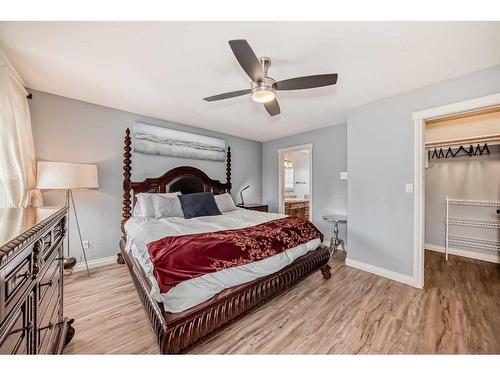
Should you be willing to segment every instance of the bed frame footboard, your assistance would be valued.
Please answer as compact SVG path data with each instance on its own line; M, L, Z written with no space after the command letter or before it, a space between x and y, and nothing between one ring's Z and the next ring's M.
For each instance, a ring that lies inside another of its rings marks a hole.
M327 263L330 257L328 249L324 247L319 247L298 259L288 266L273 274L256 280L218 300L200 309L194 309L192 313L183 316L179 319L167 324L167 319L161 303L157 302L149 296L148 282L141 271L124 249L124 239L120 243L123 258L127 264L141 301L145 309L158 344L162 354L174 354L187 352L227 326L251 312L255 308L290 288L320 268L324 279L330 279L330 268Z

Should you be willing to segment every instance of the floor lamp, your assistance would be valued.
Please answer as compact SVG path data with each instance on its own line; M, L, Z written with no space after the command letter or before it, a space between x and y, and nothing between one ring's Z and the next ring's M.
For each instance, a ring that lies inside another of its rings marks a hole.
M81 189L98 188L98 183L97 166L94 164L86 164L59 162L38 162L37 181L37 188L43 190L66 190L66 205L69 209L68 218L67 245L67 256L64 260L65 269L72 269L76 262L76 259L70 256L70 244L69 225L72 207L78 232L82 254L84 258L88 276L90 274L85 250L83 243L78 217L72 191L75 189Z

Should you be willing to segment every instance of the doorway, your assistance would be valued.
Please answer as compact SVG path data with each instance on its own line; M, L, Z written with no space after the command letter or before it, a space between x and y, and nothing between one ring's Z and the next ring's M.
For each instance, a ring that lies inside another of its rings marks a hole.
M278 150L279 156L279 212L285 214L293 216L302 217L312 221L312 202L313 198L312 189L313 176L312 165L313 144L305 144Z
M425 136L427 125L438 121L442 121L481 114L496 111L500 108L500 93L487 96L439 107L413 113L413 117L415 129L414 166L414 180L415 184L414 197L414 278L413 283L415 287L424 288L424 273L425 245L426 235L425 230L426 220L425 206L426 200L426 181L425 179L429 156L429 147L426 147L426 140ZM455 153L458 151L453 147L454 144L445 145L446 141L442 145L437 143L432 145L441 148L445 147L443 158L446 159L446 153L448 153L448 147L451 147L451 152ZM489 134L493 137L486 137L479 140L481 144L489 142L492 144L497 140L494 134ZM443 210L444 214L443 218L443 226L452 222L448 212ZM468 201L479 201L479 199L473 199L469 197ZM494 200L488 204L499 202ZM436 155L440 157L439 150ZM431 157L435 154L431 151ZM474 139L476 145L478 140ZM449 245L445 244L446 249Z

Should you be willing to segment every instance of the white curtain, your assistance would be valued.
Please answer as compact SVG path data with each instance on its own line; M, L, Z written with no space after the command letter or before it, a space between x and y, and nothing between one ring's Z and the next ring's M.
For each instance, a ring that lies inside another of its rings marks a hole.
M29 206L36 182L35 178L36 172L35 156L29 109L26 97L27 92L21 79L4 54L0 50L0 208L21 207Z

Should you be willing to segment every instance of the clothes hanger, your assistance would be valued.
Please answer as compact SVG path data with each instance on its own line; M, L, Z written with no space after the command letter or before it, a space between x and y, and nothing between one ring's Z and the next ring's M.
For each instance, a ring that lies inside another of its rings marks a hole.
M432 159L436 158L434 157L438 158L437 148L436 150L435 148L432 154Z
M482 151L479 144L476 147L474 152L474 156L475 156L479 155L477 154L482 155Z
M453 157L459 156L458 155L460 152L461 151L467 152L461 144L455 153L454 153Z
M447 151L445 157L445 158L452 157L454 156L452 151L451 146L450 146Z
M446 157L445 156L442 148L440 148L438 155L438 159Z
M483 151L483 154L486 149L486 153L489 155L490 153L487 143L485 143L482 151Z
M470 145L468 153L469 157L472 157L474 154L474 149L473 145Z

